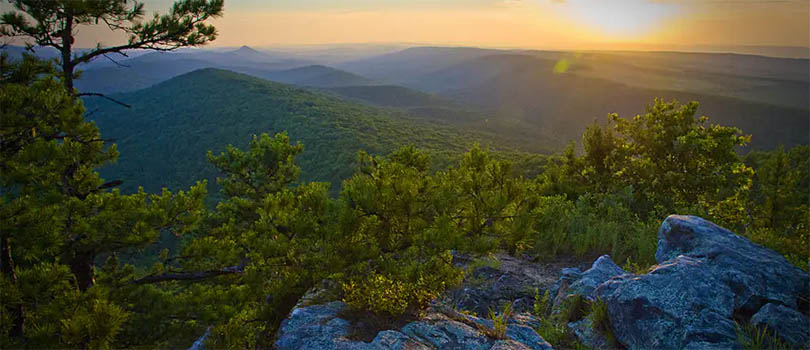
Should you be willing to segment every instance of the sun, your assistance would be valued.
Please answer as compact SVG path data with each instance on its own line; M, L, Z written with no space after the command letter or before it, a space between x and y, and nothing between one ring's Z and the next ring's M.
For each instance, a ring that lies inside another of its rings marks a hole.
M672 2L645 0L570 0L563 5L564 10L577 24L589 29L605 39L618 40L629 40L643 38L659 27L663 25L664 21L675 16L679 11L679 6Z

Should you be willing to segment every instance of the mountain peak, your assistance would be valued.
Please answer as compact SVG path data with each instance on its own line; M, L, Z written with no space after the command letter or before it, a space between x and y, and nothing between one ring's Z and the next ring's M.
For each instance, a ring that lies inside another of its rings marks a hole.
M257 55L261 55L262 53L246 45L244 45L239 48L231 52L239 54Z

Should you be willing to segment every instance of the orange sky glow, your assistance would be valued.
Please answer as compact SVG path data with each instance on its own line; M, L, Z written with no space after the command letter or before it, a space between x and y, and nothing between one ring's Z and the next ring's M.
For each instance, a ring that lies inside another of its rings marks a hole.
M220 36L211 46L232 46L249 45L257 47L349 43L393 43L548 49L630 49L637 47L691 45L727 45L810 46L810 0L794 0L383 0L308 0L286 1L226 0L225 16L214 21ZM77 38L79 46L94 46L97 40L109 45L123 38L93 29L87 29ZM172 4L171 0L146 1L148 12L157 11L164 12ZM0 10L8 10L9 4L2 4Z

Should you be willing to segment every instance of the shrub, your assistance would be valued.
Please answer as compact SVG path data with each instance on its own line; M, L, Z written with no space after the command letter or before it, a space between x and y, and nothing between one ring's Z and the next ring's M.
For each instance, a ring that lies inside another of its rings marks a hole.
M424 298L432 299L432 293L422 290L416 285L399 281L393 280L383 275L374 275L359 281L350 281L343 284L343 289L345 294L344 301L351 306L360 309L368 310L379 313L385 313L393 315L403 314L409 308L409 302L422 303Z
M499 315L493 310L490 309L489 314L490 319L493 321L493 336L497 339L506 339L506 332L508 321L512 314L513 310L513 303L509 303L504 306L503 310Z
M558 322L553 317L544 317L539 319L539 326L537 330L538 334L555 348L568 349L577 348L578 340L568 328L566 324Z
M566 297L561 306L558 316L560 321L565 323L574 322L580 320L589 314L589 303L581 294L574 294Z
M414 315L418 314L429 305L431 301L437 297L448 288L459 284L463 278L463 271L449 263L452 258L449 251L427 260L409 259L406 254L402 260L385 259L380 267L380 271L358 272L342 284L345 302L355 309L369 311L395 317L404 314Z
M587 307L587 301L580 295L571 295L560 305L560 309L549 315L544 313L538 315L538 319L539 325L537 329L537 333L556 348L569 349L581 349L583 346L572 332L566 325L570 322L583 318ZM543 308L542 304L548 302L547 291L538 303L539 293L536 293L535 312L536 313Z
M538 289L535 289L535 292L533 308L534 314L538 317L544 317L548 311L550 307L550 299L549 292L547 289L541 297Z

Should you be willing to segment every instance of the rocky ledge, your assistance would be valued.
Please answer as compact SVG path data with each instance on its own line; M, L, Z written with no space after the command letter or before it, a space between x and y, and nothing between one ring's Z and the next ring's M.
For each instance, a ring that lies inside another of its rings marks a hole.
M780 255L699 217L672 215L664 221L658 233L657 263L646 274L635 275L622 270L606 256L602 256L587 271L567 270L555 286L556 302L572 294L579 294L590 300L600 299L606 303L613 334L618 343L629 349L739 349L737 325L748 323L759 326L765 325L785 342L798 348L810 348L810 325L808 321L808 299L810 292L810 275L790 264ZM593 338L587 330L576 334L586 343ZM571 323L568 327L578 327L579 323Z
M593 328L591 319L585 318L569 323L568 327L586 345L593 348L623 347L629 349L739 349L737 323L764 326L788 344L798 348L810 348L810 324L808 320L810 293L810 275L790 264L780 255L699 217L672 215L664 221L658 233L657 263L646 274L636 275L623 270L606 255L598 258L589 269L563 268L561 276L549 289L555 310L560 308L563 300L577 294L591 301L600 300L605 303L613 342L604 341L608 336ZM550 349L551 345L535 332L538 322L531 314L530 302L537 288L541 293L548 287L547 266L526 262L510 257L503 257L501 266L485 266L475 269L463 286L437 301L422 318L391 327L361 341L355 334L363 321L350 322L345 315L346 305L340 301L312 302L315 290L299 304L282 324L276 345L279 350L296 349ZM513 302L517 312L509 321L505 338L497 339L491 334L492 322L474 315L504 302ZM471 310L470 315L455 310Z
M327 349L350 349L354 350L377 349L483 349L491 350L528 349L541 350L552 349L551 345L541 338L530 325L532 320L519 317L513 318L507 327L505 339L497 339L486 334L487 330L492 328L492 321L460 313L437 305L433 307L419 320L410 322L397 330L382 330L369 342L350 339L353 325L341 316L346 307L343 302L335 301L324 304L296 308L282 324L276 346L279 350L294 349L306 350Z

